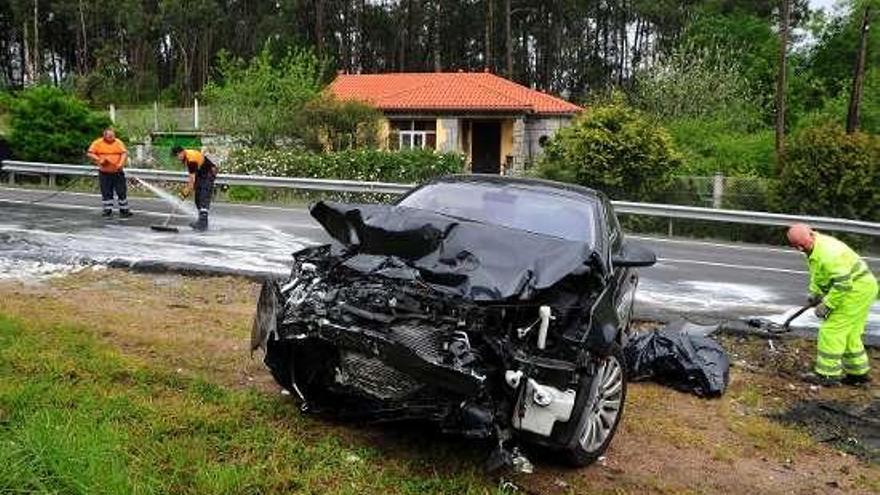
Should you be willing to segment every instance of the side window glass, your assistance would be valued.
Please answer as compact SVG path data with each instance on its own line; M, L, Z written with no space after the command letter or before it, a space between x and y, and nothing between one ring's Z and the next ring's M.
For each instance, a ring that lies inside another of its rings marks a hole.
M604 207L605 219L609 234L609 239L612 249L616 251L620 247L621 241L620 228L616 217L613 212L612 208L609 204L605 204Z

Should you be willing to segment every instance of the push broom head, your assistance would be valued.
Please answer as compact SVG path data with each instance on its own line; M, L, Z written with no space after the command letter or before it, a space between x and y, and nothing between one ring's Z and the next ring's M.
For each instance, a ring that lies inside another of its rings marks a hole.
M151 230L159 232L164 232L177 233L180 231L177 227L164 224L158 224L152 225L150 227Z

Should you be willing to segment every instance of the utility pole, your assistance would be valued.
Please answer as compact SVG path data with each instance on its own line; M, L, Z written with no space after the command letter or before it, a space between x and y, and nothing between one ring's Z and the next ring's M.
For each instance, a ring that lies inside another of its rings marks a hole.
M780 40L780 48L778 62L778 74L776 84L775 107L776 107L775 138L775 151L778 171L784 167L785 113L786 66L787 50L789 32L790 14L790 0L781 0L781 17L779 34Z
M866 7L863 18L860 36L860 43L855 65L847 119L846 134L852 134L858 130L860 117L859 115L865 71L865 62L866 56L867 38L870 25L870 7Z

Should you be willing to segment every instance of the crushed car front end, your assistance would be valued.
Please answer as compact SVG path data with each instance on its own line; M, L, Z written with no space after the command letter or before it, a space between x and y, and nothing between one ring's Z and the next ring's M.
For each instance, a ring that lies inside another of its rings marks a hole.
M296 252L290 278L283 282L267 282L261 291L252 344L265 350L265 362L278 383L298 398L303 410L350 419L371 421L426 420L436 423L442 430L476 438L494 438L498 446L489 463L494 467L517 464L517 443L540 444L560 451L574 464L589 464L605 450L620 419L626 392L620 343L622 323L616 315L616 288L597 247L392 207L351 206L318 203L312 213L337 242ZM513 264L498 262L496 256L518 257ZM475 247L474 236L481 236L482 249Z

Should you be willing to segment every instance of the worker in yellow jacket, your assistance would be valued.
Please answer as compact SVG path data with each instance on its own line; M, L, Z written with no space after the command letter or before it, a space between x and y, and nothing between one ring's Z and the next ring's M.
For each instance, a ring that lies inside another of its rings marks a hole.
M204 231L208 229L208 215L214 188L214 184L218 171L217 166L199 150L191 149L185 149L179 146L174 146L171 151L172 156L176 157L188 170L188 181L180 195L183 200L194 192L195 196L195 203L198 210L198 220L189 224L193 229L199 231Z
M795 224L790 227L787 234L790 245L806 254L810 273L809 302L816 305L815 314L824 320L819 329L817 356L814 371L806 377L810 382L831 387L841 382L852 385L869 383L869 361L862 339L871 306L878 297L878 284L866 262L844 243L832 237L815 231L805 224Z

